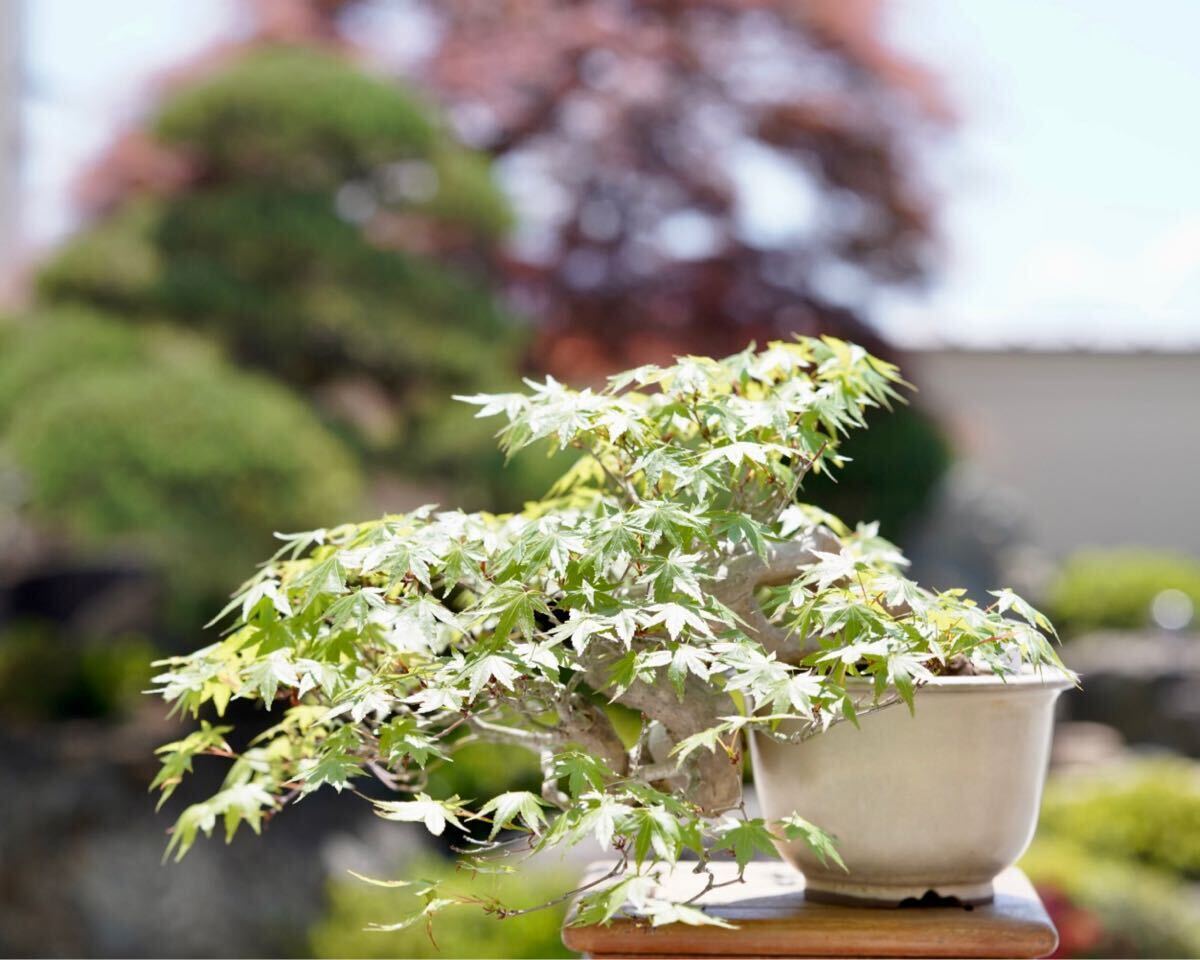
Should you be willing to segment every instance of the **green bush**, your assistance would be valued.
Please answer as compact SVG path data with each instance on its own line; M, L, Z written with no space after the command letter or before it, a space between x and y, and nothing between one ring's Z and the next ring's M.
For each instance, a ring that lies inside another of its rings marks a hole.
M163 264L161 254L152 241L162 215L162 203L146 198L138 198L125 205L121 210L94 223L65 242L38 271L36 286L41 300L50 303L79 303L122 314L143 314L156 308L155 290L161 279Z
M107 546L123 542L137 544L185 580L188 589L229 589L251 561L270 545L272 532L334 523L356 508L359 483L357 470L343 448L296 398L277 385L212 363L171 368L161 366L102 369L52 380L14 414L5 441L15 463L28 477L32 512L44 525L65 530L85 543Z
M1177 589L1189 596L1196 608L1200 610L1200 561L1187 556L1143 549L1110 549L1079 552L1068 559L1050 594L1051 612L1056 622L1065 633L1076 634L1095 629L1137 629L1151 624L1151 605L1156 595L1167 589Z
M340 58L304 47L270 47L249 53L166 100L152 124L155 137L186 155L194 176L185 186L165 194L132 196L66 244L39 274L39 292L47 302L95 304L133 323L164 318L208 337L244 366L264 371L315 398L336 428L373 467L451 488L460 502L481 506L514 506L542 492L557 472L532 462L515 476L503 474L487 425L475 424L467 410L448 411L447 395L511 389L527 335L466 267L480 260L475 252L509 227L511 214L482 157L456 143L419 99ZM346 189L382 212L366 228L337 202ZM404 187L415 172L422 188Z
M346 60L308 48L277 47L261 49L175 95L159 115L154 130L163 141L186 149L218 177L237 178L251 177L325 189L406 154L428 152L438 134L420 104L386 80L370 76Z
M310 932L311 952L317 958L470 957L549 958L577 956L564 948L560 936L566 905L502 920L482 914L478 909L453 908L433 919L432 940L424 925L417 924L400 931L382 933L366 929L369 924L387 924L412 911L410 889L386 890L352 879L339 879L329 885L330 911ZM405 876L444 881L441 891L451 889L476 896L500 898L508 907L530 906L550 900L560 892L574 886L574 877L561 870L551 872L518 868L517 873L501 876L476 876L456 871L449 862L432 858L405 865Z
M218 361L216 351L205 341L182 332L159 326L134 328L91 308L66 307L41 310L12 321L7 325L0 349L0 431L28 404L39 402L42 391L59 381L71 380L99 370L125 369L135 371L149 365L160 365L171 369Z
M329 192L356 178L379 178L397 162L416 161L426 166L427 188L414 195L399 194L406 207L493 237L511 226L511 211L491 180L486 159L454 142L435 120L431 108L390 80L374 76L348 60L309 48L280 46L255 51L216 74L176 94L159 113L153 130L164 143L181 148L215 182L258 182L275 188ZM385 182L381 199L388 200Z
M1200 763L1180 758L1138 761L1093 772L1055 775L1046 787L1037 839L1021 863L1048 903L1063 940L1062 956L1115 957L1200 957L1200 905L1190 885L1200 876Z
M1021 863L1045 900L1060 931L1059 957L1115 957L1190 958L1200 956L1200 910L1189 887L1156 870L1103 856L1065 839L1040 835Z
M1042 832L1072 842L1097 855L1145 865L1188 880L1200 880L1200 765L1186 759L1164 759L1139 762L1117 770L1107 768L1098 774L1059 776L1048 783L1041 815Z

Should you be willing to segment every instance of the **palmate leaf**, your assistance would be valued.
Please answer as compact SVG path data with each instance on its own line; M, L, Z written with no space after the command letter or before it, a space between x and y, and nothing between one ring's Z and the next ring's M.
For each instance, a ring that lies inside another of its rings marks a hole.
M407 759L419 766L424 766L431 756L447 760L447 755L437 741L420 729L416 720L411 717L402 717L391 720L378 730L380 754L387 764L394 767L402 766Z
M845 871L849 871L837 850L832 836L798 815L794 814L779 820L784 838L793 841L799 839L804 840L823 865L832 862Z
M727 821L713 850L727 849L732 851L739 868L743 869L759 852L775 859L778 855L774 845L775 837L768 829L765 821L760 818Z
M487 598L485 605L497 618L495 637L502 639L507 637L515 630L528 639L536 632L535 614L540 613L548 616L551 612L543 597L519 583L511 583L500 584Z
M577 909L570 921L571 926L588 926L608 923L628 903L635 905L645 902L656 881L655 876L634 874L600 890L587 894L580 899Z
M264 812L277 806L275 799L263 785L253 782L227 786L207 800L190 806L183 811L174 826L164 854L164 860L174 853L176 862L181 860L201 832L210 837L219 817L223 819L227 842L233 838L241 822L247 822L256 834L260 832Z
M686 627L705 637L712 637L712 631L706 620L693 608L678 602L670 602L651 606L647 609L651 616L644 624L648 627L660 624L665 626L671 639L677 640Z
M388 820L423 823L428 831L435 836L440 836L448 824L460 830L466 830L458 816L463 812L464 803L456 796L444 800L434 800L426 793L419 793L416 800L408 801L386 801L372 800L377 815Z
M341 564L339 556L335 553L316 563L294 580L288 587L304 591L299 610L308 610L316 600L327 595L339 595L346 591L346 573Z
M634 839L633 853L635 862L641 865L652 850L658 858L674 863L681 853L684 840L682 826L670 811L661 806L650 805L633 809L629 816L628 831Z
M703 680L708 680L710 676L710 665L713 655L700 648L686 644L678 644L672 653L670 664L668 668L668 677L681 696L688 673L692 674Z
M702 554L686 554L675 547L667 556L653 557L647 565L647 573L644 578L652 587L655 599L662 601L669 600L673 594L682 593L698 603L703 603L703 592L699 581L700 565L704 559Z
M251 665L243 674L244 684L241 695L257 694L269 711L280 686L291 687L298 687L300 683L299 675L288 651L277 649Z
M468 692L470 697L475 698L485 686L494 682L509 690L513 689L514 683L520 674L517 667L509 658L496 654L489 654L469 663L462 673L469 683Z
M162 765L149 786L150 791L160 788L161 792L156 808L160 808L180 784L185 774L191 772L194 757L212 750L222 750L228 752L230 747L223 737L234 730L233 726L215 726L202 719L200 728L181 740L166 744L156 749L155 753L160 756Z
M541 798L527 791L514 791L500 794L483 805L475 816L481 818L492 816L492 828L488 839L494 839L500 830L513 827L518 821L532 833L537 834L546 822L546 815L543 809L544 804Z
M692 926L712 926L728 929L736 929L735 925L719 917L707 913L703 910L689 905L659 900L652 900L640 911L641 915L650 919L652 926L656 927L673 923L681 923Z
M726 724L721 724L695 733L680 741L672 748L671 755L677 758L681 764L694 752L702 748L711 752L716 750L718 746L722 744L722 737L729 733L730 727Z
M574 798L578 798L588 791L602 789L607 780L612 779L614 775L602 760L594 756L576 751L568 751L556 755L553 759L553 767L556 778L566 779L568 792Z
M371 932L383 933L396 932L406 929L422 921L428 924L434 915L449 907L458 905L461 901L450 898L430 897L424 904L420 910L396 922L385 924L371 923L367 925L366 929Z

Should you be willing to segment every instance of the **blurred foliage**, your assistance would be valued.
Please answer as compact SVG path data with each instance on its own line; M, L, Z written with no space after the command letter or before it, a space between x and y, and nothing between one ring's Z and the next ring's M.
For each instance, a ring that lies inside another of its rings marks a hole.
M1041 815L1041 829L1057 837L1076 843L1099 855L1136 862L1188 880L1200 880L1200 764L1180 758L1143 761L1118 770L1105 769L1102 774L1059 776L1048 784Z
M1144 549L1119 549L1082 551L1069 558L1051 590L1048 606L1055 621L1065 634L1076 634L1096 629L1138 629L1152 624L1151 608L1154 598L1165 589L1178 589L1190 598L1195 608L1200 609L1200 561L1184 555Z
M149 341L141 341L124 359L80 371L68 369L39 383L35 402L24 402L11 412L3 444L28 478L30 513L48 528L64 530L85 544L107 548L124 542L144 549L192 591L227 590L233 570L246 569L270 546L273 532L331 523L355 511L359 493L358 468L341 443L323 427L301 401L279 385L207 360L160 363L137 362L138 350L150 353ZM103 339L102 325L65 323L34 334L72 344L85 335ZM44 344L13 352L0 359L0 385L10 382L5 372L11 359L17 366L14 381L35 366Z
M935 198L920 172L921 141L948 126L952 116L938 81L891 42L884 4L706 0L702 3L613 3L608 0L526 0L501 6L472 0L417 0L435 27L420 79L468 125L476 144L520 167L520 187L551 213L536 213L537 246L509 250L497 266L541 322L540 364L561 379L584 380L675 354L723 355L783 335L826 332L876 347L865 318L866 296L831 296L827 278L853 276L866 290L921 279L936 264ZM797 174L813 207L806 220L822 227L763 232L747 227L741 160L752 156Z
M173 369L220 361L218 352L203 339L163 325L150 324L139 330L129 326L104 313L88 307L70 306L37 310L28 315L8 321L0 329L0 430L6 428L12 418L58 381L69 381L95 371L121 369L135 371L151 366Z
M1021 863L1046 900L1063 939L1059 955L1086 957L1200 957L1200 905L1190 884L1200 877L1200 764L1183 758L1161 758L1052 777L1047 786L1036 840Z
M357 178L379 181L376 200L402 200L409 208L445 221L458 222L476 234L496 236L511 227L511 211L491 180L487 160L451 140L430 107L389 80L369 74L341 57L304 47L265 47L177 94L161 110L153 129L162 142L185 149L187 157L202 166L208 179L226 183L256 182L303 191L329 191ZM413 157L426 166L404 166Z
M1059 957L1105 957L1192 958L1200 956L1200 911L1188 886L1156 871L1125 861L1109 858L1067 840L1040 836L1020 863L1040 891L1060 931Z
M502 920L482 914L478 909L454 907L433 919L432 935L419 923L401 931L382 933L365 929L370 923L386 924L411 911L412 894L409 889L382 889L348 877L330 884L330 911L311 931L310 939L313 956L320 958L465 957L549 958L577 956L564 947L559 933L567 905ZM405 876L431 881L445 881L441 889L500 899L509 908L542 904L575 885L575 876L562 869L517 868L513 874L484 876L457 871L451 862L430 858L405 865Z
M512 370L519 345L509 322L484 291L426 261L373 247L356 226L339 218L328 195L290 193L269 187L240 185L159 202L143 201L117 213L67 245L41 276L41 292L51 300L90 300L122 311L123 316L167 316L218 336L242 362L271 372L300 387L313 387L340 375L366 374L420 395L431 383L470 390L478 382L491 382L487 372Z
M435 144L438 132L421 107L387 81L367 75L333 56L299 48L267 47L178 93L161 111L154 128L163 141L188 148L216 178L228 179L250 177L302 187L327 188L407 154L428 152Z
M851 524L879 520L882 535L894 540L902 538L927 504L934 489L952 462L952 450L936 423L926 414L912 406L898 405L892 410L878 410L867 418L869 429L855 431L840 444L837 451L851 461L835 474L809 475L803 485L803 499L817 504Z
M36 278L36 287L41 301L51 303L78 303L112 311L122 316L144 312L155 305L146 302L154 289L163 268L160 253L148 240L160 217L160 204L148 198L134 198L117 213L99 220L68 239L40 269Z
M240 364L264 371L311 396L336 430L355 445L368 466L463 492L470 506L513 506L541 493L553 474L533 467L523 475L503 476L487 428L473 424L469 410L446 411L448 394L512 388L526 334L468 269L511 223L508 205L490 177L487 160L453 140L432 111L410 93L340 57L311 47L269 45L254 49L166 97L150 126L155 149L171 151L184 165L151 190L141 168L123 169L138 151L116 152L99 171L116 184L100 218L68 243L41 272L38 288L44 301L104 306L132 323L164 318L213 338Z
M128 709L150 682L153 647L145 637L134 635L101 638L70 636L60 626L43 621L21 620L0 631L0 717L9 722L79 717L113 719Z

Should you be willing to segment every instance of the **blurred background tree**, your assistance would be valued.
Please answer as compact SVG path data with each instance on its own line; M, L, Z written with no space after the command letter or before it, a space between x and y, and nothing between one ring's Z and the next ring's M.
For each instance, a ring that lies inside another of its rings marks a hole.
M407 479L463 478L468 501L503 500L509 492L485 433L445 400L450 393L508 386L522 348L522 330L469 269L510 225L509 208L490 178L486 159L461 147L416 96L366 71L335 50L270 43L238 51L174 86L146 128L129 133L94 170L85 191L96 219L43 269L37 286L43 301L90 303L129 323L161 318L213 337L236 364L265 372L312 399L323 419L352 445L368 469L395 471Z
M721 355L791 332L831 332L879 345L868 320L871 292L889 284L921 281L935 264L934 197L922 178L918 144L951 121L940 86L925 69L903 57L884 40L884 4L877 0L742 2L735 0L604 2L440 0L427 6L440 35L427 64L428 81L466 139L501 160L501 173L516 192L522 223L501 264L507 285L539 322L540 364L568 375L593 375L678 353Z

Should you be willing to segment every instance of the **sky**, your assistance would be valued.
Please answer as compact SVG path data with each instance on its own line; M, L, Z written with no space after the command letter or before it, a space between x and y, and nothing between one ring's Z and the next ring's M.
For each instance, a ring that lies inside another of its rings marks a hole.
M927 159L932 179L943 199L944 264L931 285L922 294L889 292L874 299L874 314L883 331L905 344L950 343L993 346L1169 347L1200 344L1200 128L1200 61L1193 44L1200 31L1200 3L1189 0L1061 0L1052 4L1033 0L894 0L891 28L895 42L943 75L948 94L962 119L958 131ZM115 124L143 108L144 80L224 36L237 16L234 0L106 0L26 0L25 235L36 247L48 244L68 231L73 221L68 188L72 177L111 137Z

